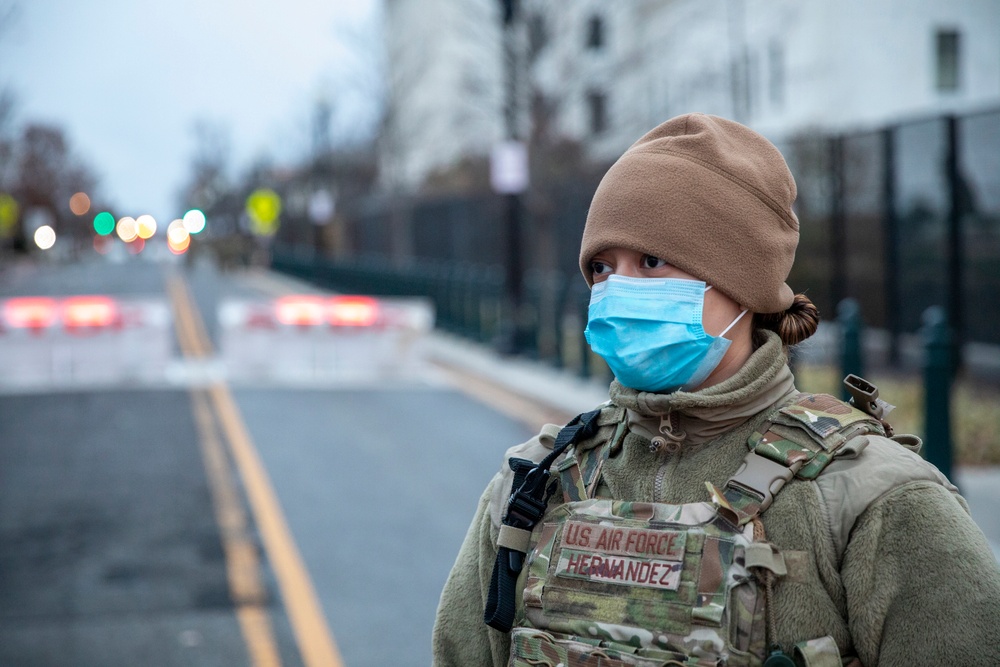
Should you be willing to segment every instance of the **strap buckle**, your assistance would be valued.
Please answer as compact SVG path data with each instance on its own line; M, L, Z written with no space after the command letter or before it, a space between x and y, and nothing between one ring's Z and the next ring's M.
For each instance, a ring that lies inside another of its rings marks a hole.
M797 462L790 467L767 458L752 451L745 457L742 465L727 482L760 497L760 513L768 508L773 501L774 497L786 483L792 479L802 462Z
M547 507L548 496L544 491L544 486L549 476L548 470L544 470L536 467L529 471L522 485L510 495L506 514L503 523L509 525L530 530L535 526Z
M559 432L551 452L527 472L517 490L512 492L509 498L507 511L501 524L520 531L531 531L544 514L555 485L547 486L550 475L549 468L557 457L570 446L585 438L591 437L597 432L599 409L578 416ZM526 554L522 549L527 547L530 534L526 539L522 532L514 542L498 539L498 550L493 569L483 618L486 624L502 632L510 632L514 619L517 575L521 572ZM512 459L510 464L523 463L521 459Z

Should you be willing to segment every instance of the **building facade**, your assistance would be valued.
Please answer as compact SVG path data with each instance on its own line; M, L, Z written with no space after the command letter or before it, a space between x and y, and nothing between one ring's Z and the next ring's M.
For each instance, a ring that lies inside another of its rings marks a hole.
M542 139L579 141L591 161L610 162L648 129L677 114L698 111L735 118L777 141L810 132L838 132L879 126L898 120L1000 106L1000 4L994 0L813 0L617 0L612 3L599 0L521 0L519 22L523 32L525 81L520 102L533 123L544 125ZM387 0L387 40L393 91L387 137L385 158L397 166L396 185L414 191L430 172L471 155L484 156L504 132L499 3L492 0Z
M388 92L379 149L379 169L382 188L391 191L413 192L433 172L449 168L469 156L485 155L502 136L501 53L498 4L493 0L385 0L385 48L387 60Z

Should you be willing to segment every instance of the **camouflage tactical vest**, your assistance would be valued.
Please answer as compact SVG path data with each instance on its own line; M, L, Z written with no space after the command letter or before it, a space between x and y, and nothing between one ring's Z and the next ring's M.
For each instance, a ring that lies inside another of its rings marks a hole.
M783 485L793 477L814 480L841 449L862 446L865 433L884 434L881 421L831 396L801 394L752 435L744 465L719 489L706 482L711 500L680 505L624 501L598 497L602 464L622 442L628 429L624 414L611 440L588 449L570 448L558 467L564 502L552 506L532 532L526 550L528 557L517 584L522 593L511 635L511 665L519 667L542 665L572 667L649 667L666 665L732 667L761 666L768 656L764 577L786 573L781 555L767 543L758 515L768 507ZM841 665L835 642L827 636L792 648L801 665Z

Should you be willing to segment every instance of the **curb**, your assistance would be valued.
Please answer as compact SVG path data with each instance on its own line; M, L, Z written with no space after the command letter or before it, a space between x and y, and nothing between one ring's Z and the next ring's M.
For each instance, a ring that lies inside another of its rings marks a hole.
M567 415L566 421L579 414L593 409L608 400L608 383L584 379L570 371L555 368L540 362L514 357L504 357L484 346L444 332L433 329L422 343L423 349L430 361L452 367L486 381L509 393L517 395L534 403L553 413Z

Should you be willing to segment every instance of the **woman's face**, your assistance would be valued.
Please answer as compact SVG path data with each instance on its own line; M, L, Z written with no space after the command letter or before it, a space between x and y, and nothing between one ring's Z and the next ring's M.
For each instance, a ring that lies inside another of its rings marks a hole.
M591 274L594 284L605 281L611 274L636 278L668 278L694 280L698 279L661 259L633 250L618 247L599 252L590 263ZM702 324L706 333L716 337L737 318L743 310L741 306L717 289L711 289L705 294ZM741 319L731 331L727 332L726 337L735 340L740 336L749 336L749 326L752 318L748 316Z

